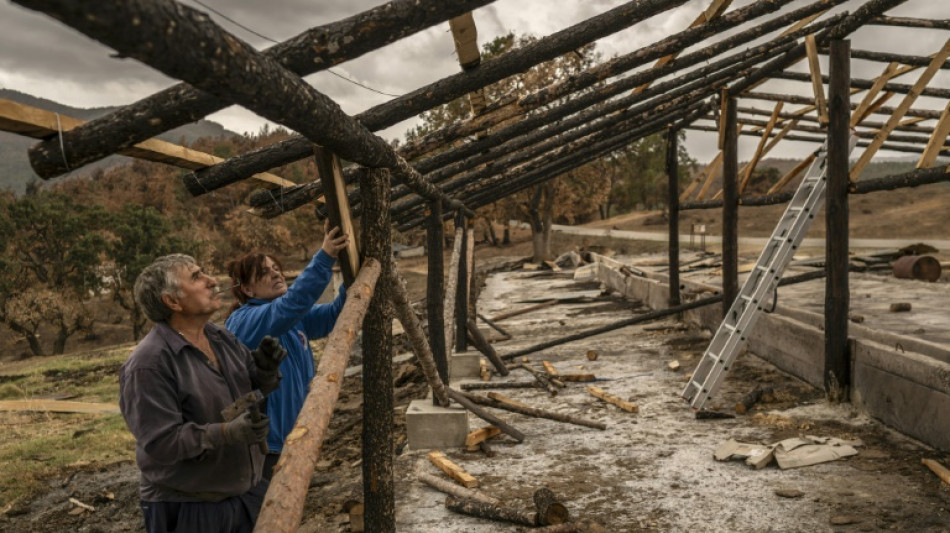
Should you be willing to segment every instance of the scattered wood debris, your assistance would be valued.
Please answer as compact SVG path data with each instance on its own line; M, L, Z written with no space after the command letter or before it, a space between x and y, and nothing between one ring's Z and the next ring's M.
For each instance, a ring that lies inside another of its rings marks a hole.
M476 451L471 449L473 447L477 449L478 444L500 434L502 430L496 426L487 426L471 432L467 436L465 442L466 449L470 451Z
M465 488L439 477L426 473L419 473L418 479L430 486L444 493L467 499L479 501L492 505L502 505L501 501L484 493Z
M908 312L912 310L912 305L908 302L896 302L890 304L889 308L890 312Z
M668 369L673 372L676 372L680 370L680 363L676 360L672 360L674 361L670 361L667 365Z
M590 385L586 388L590 394L606 402L614 405L622 409L631 413L636 413L640 410L637 405L623 400L615 396L610 394L595 386Z
M735 408L736 413L741 414L745 414L757 403L765 396L771 395L774 389L770 386L762 386L760 385L744 396L736 403Z
M461 467L450 460L440 451L432 451L427 456L433 464L441 469L448 475L454 479L466 488L478 487L478 481Z
M593 350L588 350L586 354L587 358L589 361L593 361L597 360L598 356L599 355L597 351Z
M936 461L931 459L923 458L921 462L931 470L935 474L945 483L950 484L950 471L940 463Z

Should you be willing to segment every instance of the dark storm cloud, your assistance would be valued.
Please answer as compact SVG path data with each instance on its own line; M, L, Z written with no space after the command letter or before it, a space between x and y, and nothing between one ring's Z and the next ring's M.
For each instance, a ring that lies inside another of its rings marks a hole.
M130 103L175 82L136 61L111 59L112 51L50 18L8 3L0 4L0 85L80 107ZM381 0L273 0L202 0L212 11L193 0L183 0L187 6L208 13L221 27L260 50L274 45L269 39L283 41L310 28L356 14L378 5ZM383 93L403 94L459 71L452 40L445 23L333 68L337 73ZM621 0L499 0L474 12L480 45L509 31L542 37L625 3ZM685 28L708 5L710 0L690 0L677 8L598 41L597 48L604 57L627 53ZM940 48L947 38L947 31L897 29L869 25L852 36L852 48L927 56ZM326 72L306 77L309 82L339 103L347 113L354 114L392 98L352 84ZM950 17L947 1L910 0L888 14L942 19ZM263 121L247 111L232 108L211 116L235 131L257 131ZM687 146L702 162L715 154L715 135L690 134ZM775 80L761 89L808 95L809 85ZM852 66L855 77L874 78L885 65L855 60ZM400 135L412 121L388 129L383 135L389 138ZM931 84L943 87L950 85L950 75L942 71ZM857 9L865 0L850 0L837 11ZM803 6L811 0L797 0L783 8L783 12ZM752 0L734 0L731 10L750 4ZM774 103L750 101L749 105L770 109ZM901 83L914 83L916 73L900 78ZM919 105L938 106L944 103L923 99ZM803 63L792 68L803 72ZM705 41L692 49L709 45ZM213 12L218 11L234 23Z

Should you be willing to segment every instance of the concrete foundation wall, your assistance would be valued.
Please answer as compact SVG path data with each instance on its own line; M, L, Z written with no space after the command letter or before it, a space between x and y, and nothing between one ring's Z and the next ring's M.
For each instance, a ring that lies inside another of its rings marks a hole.
M943 451L950 451L950 350L945 346L851 323L849 327L849 340L852 356L852 381L851 400L869 415L905 434ZM823 316L799 309L780 306L772 314L761 314L747 343L747 349L781 369L818 388L823 388L824 349ZM651 274L649 278L626 274L618 270L620 262L598 258L598 280L630 299L637 299L655 310L668 307L668 287L665 276ZM684 312L684 321L715 331L721 322L722 312L721 304ZM686 291L717 293L719 288L683 281L682 288Z

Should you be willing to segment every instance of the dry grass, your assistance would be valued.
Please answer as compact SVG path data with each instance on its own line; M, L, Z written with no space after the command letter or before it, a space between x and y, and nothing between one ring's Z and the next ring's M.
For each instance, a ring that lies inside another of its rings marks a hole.
M0 412L0 472L0 512L45 490L49 483L77 470L97 468L134 459L134 440L119 414L97 415L38 412ZM111 349L24 361L0 367L0 399L12 400L68 397L71 401L116 403L118 399L117 369L129 354L129 345Z

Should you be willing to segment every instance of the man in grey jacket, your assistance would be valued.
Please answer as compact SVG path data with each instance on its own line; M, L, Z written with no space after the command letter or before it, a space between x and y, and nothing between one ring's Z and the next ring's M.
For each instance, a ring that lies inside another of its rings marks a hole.
M190 256L178 254L159 258L138 276L134 289L136 300L154 325L120 370L120 409L136 441L136 461L141 472L140 487L141 504L147 532L252 532L268 485L262 478L263 457L258 444L266 437L269 422L266 416L256 419L248 411L231 421L224 421L220 411L245 394L259 388L265 395L279 385L279 362L286 354L276 342L264 342L252 353L227 330L208 321L221 306L216 281L204 272Z

